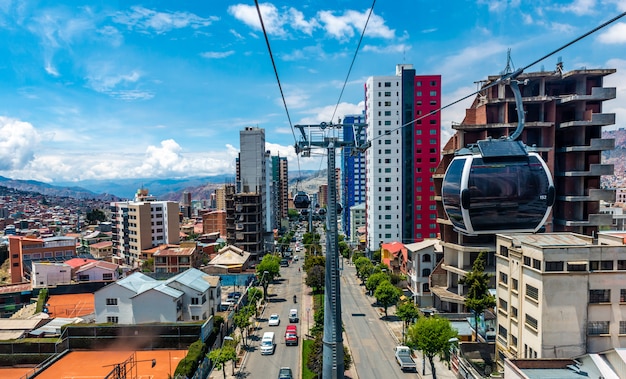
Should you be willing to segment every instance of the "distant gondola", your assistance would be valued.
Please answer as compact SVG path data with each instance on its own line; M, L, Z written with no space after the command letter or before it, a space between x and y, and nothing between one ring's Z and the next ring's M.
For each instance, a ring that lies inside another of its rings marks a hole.
M293 202L296 209L304 209L309 208L310 204L310 200L308 195L303 191L299 191L294 198Z

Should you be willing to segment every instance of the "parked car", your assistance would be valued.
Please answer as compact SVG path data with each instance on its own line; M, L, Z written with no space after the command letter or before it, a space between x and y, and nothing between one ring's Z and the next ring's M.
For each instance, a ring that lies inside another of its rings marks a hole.
M280 267L287 267L289 266L289 262L288 259L281 259L280 262Z
M291 369L288 367L281 367L279 371L278 379L293 379L293 377Z
M417 367L412 357L410 348L406 346L396 346L395 351L395 356L396 360L400 367L402 371L417 371Z
M280 322L280 318L278 314L271 314L268 321L268 325L271 326L279 326Z
M296 325L291 324L286 327L285 338L285 344L288 345L298 345L298 340L297 329Z

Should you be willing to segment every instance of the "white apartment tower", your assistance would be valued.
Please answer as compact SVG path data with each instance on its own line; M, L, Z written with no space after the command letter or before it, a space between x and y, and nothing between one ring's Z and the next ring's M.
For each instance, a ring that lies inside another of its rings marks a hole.
M165 244L175 244L179 243L180 226L179 221L179 203L170 201L156 201L154 197L147 195L147 190L142 189L138 191L134 201L118 202L111 203L112 240L114 257L122 258L125 264L138 266L142 250Z
M395 241L401 241L402 215L402 155L401 112L401 76L381 76L369 77L366 82L365 94L367 130L366 134L373 145L366 150L366 209L367 247L372 251L377 250L382 242Z

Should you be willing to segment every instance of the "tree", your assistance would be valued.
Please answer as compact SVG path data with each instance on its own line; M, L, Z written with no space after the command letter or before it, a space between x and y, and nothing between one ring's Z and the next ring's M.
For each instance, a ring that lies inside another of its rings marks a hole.
M468 273L466 277L459 280L459 284L463 284L468 287L468 291L465 297L465 306L469 309L473 311L475 324L476 342L478 339L478 322L481 314L487 309L494 307L496 304L495 298L489 293L489 283L491 275L484 272L485 264L484 265L486 252L481 251L473 264L472 271Z
M208 354L208 358L214 363L216 369L218 370L223 369L223 375L224 379L226 378L225 367L225 363L229 361L233 361L237 358L236 355L236 351L234 347L229 345L224 345L223 347L213 350Z
M86 218L88 222L89 220L89 224L97 224L97 222L102 222L107 221L107 217L105 213L102 210L98 209L91 209L93 210L88 211L86 215Z
M378 286L375 291L374 295L378 303L384 307L385 317L387 317L387 310L389 306L397 304L398 301L401 295L401 290L394 286L388 281L382 281Z
M311 267L316 266L320 266L324 268L326 259L324 256L307 255L305 258L303 266L303 271L308 272Z
M404 330L408 329L411 322L419 317L420 313L418 307L411 301L402 301L396 309L396 316L403 321L403 343L405 343L406 339L405 335Z
M247 345L248 328L252 323L250 319L256 312L256 307L254 304L250 304L244 307L243 307L237 312L233 318L233 321L236 327L240 328L240 332L244 338L244 345L248 346Z
M338 242L338 246L339 250L341 256L347 259L350 257L350 248L347 242L343 241Z
M317 293L321 291L324 287L325 283L325 268L318 265L313 265L310 269L306 271L306 285L313 289L313 293Z
M412 348L420 350L427 357L431 367L432 375L433 379L436 379L436 374L434 362L434 358L437 354L441 359L445 359L446 351L450 349L451 345L451 340L457 336L457 332L453 329L449 320L435 316L429 317L422 317L418 319L416 323L409 327L407 334L407 344Z
M276 256L271 254L267 254L262 258L261 262L257 265L256 269L257 275L263 287L264 291L263 295L264 300L267 300L267 289L269 285L274 279L280 275L280 258Z
M389 275L383 272L378 272L370 275L365 283L365 286L371 295L383 281L389 281Z
M257 288L255 287L250 287L248 290L248 302L253 305L254 305L255 311L255 317L257 314L257 304L259 300L263 297L263 292Z
M142 271L145 272L154 272L154 259L152 256L141 263Z

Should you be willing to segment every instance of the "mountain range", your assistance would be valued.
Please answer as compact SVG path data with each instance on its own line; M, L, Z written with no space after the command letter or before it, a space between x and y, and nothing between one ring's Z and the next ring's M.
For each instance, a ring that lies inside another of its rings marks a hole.
M208 199L211 192L225 184L235 184L235 175L216 175L218 176L179 178L174 179L166 178L162 179L154 178L106 180L89 180L67 183L59 182L54 185L32 180L16 180L0 176L0 186L24 191L40 193L44 195L113 201L132 199L138 189L145 188L160 200L181 201L183 192L188 192L192 194L192 199ZM618 188L626 186L626 129L618 129L603 132L602 138L611 138L615 140L615 150L602 152L602 162L614 165L614 176L602 176L602 186L608 188ZM300 171L300 177L290 176L290 190L302 190L310 193L317 192L320 184L326 183L326 170L310 171Z

